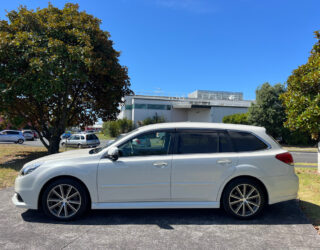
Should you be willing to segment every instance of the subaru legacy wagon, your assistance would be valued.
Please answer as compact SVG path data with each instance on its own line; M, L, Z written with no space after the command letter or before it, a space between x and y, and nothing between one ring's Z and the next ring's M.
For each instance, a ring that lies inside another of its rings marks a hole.
M47 215L59 220L71 220L81 215L88 209L194 208L223 208L230 215L243 219L252 218L260 214L267 205L297 198L298 179L294 171L292 155L266 134L265 128L252 126L225 124L183 122L185 123L165 123L141 127L121 137L108 146L91 149L75 150L43 157L25 164L15 182L15 193L12 199L15 206L32 209L40 209Z

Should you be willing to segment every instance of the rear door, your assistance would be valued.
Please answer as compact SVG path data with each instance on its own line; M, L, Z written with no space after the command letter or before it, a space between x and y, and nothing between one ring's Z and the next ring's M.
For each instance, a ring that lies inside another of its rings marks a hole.
M175 141L175 145L172 163L171 190L172 201L215 201L220 187L223 182L233 171L233 167L237 164L238 158L234 151L232 143L228 135L225 131L203 130L177 130Z

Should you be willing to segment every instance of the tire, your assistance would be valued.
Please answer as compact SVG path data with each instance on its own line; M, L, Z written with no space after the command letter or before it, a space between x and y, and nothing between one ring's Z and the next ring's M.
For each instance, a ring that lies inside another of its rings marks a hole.
M61 146L64 147L65 145L64 141L62 144L61 142Z
M250 219L255 217L261 214L264 209L266 205L266 196L265 191L259 182L252 179L246 178L238 178L231 182L225 187L222 198L222 204L226 212L230 215L239 219Z
M44 191L41 198L41 207L44 213L48 216L56 220L63 221L68 221L73 220L79 217L85 213L88 209L89 202L89 198L86 190L84 186L79 182L75 180L68 178L62 178L54 181L47 186ZM71 198L67 199L67 194Z
M24 143L24 140L23 139L19 139L17 142L17 143L22 144Z
M80 144L78 144L78 148L81 149L82 147L82 145Z

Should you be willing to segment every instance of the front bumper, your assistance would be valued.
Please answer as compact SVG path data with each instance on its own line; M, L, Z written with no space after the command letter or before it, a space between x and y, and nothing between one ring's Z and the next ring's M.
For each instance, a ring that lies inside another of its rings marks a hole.
M12 198L12 202L16 207L32 209L38 209L38 198L40 191L40 187L36 186L34 180L34 176L30 174L31 175L22 176L18 176L15 181L15 193ZM19 201L18 197L18 193L19 194L21 198Z

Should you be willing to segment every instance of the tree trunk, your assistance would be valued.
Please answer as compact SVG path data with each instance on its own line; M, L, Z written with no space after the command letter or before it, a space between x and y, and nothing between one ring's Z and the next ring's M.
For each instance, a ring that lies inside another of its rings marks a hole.
M318 143L318 173L320 173L320 140Z
M59 152L60 141L60 137L59 135L57 136L53 136L50 138L48 152L50 154L54 154Z

